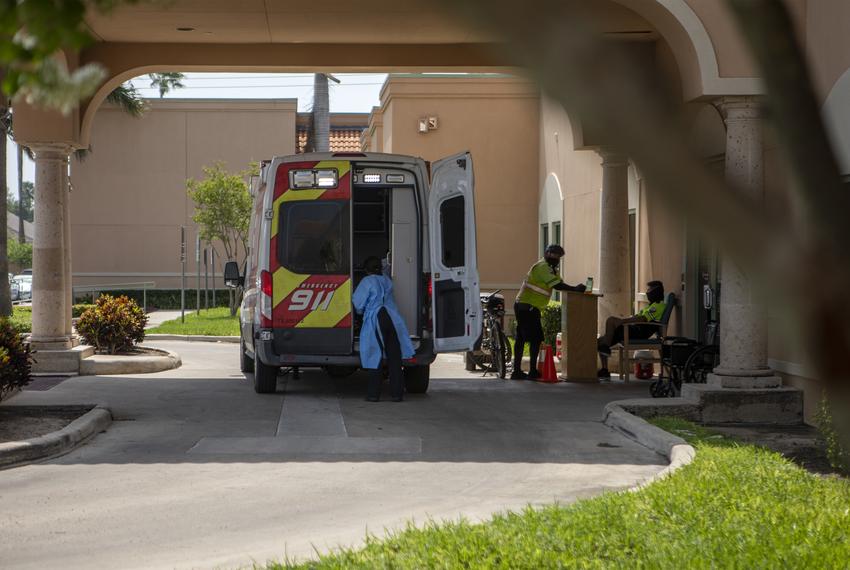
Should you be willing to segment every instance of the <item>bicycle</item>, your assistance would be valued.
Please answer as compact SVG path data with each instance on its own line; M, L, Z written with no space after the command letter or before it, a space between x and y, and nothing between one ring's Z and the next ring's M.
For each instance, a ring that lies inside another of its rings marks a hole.
M490 293L480 293L480 299L484 317L482 327L482 334L479 347L475 350L466 353L467 370L472 371L479 369L483 370L485 375L492 373L503 379L507 376L512 351L506 335L503 330L503 321L505 312L503 296L499 294L501 290Z

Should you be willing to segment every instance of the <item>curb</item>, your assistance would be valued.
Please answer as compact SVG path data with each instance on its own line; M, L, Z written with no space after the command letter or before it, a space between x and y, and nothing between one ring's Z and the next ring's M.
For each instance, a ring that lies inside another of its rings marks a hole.
M683 439L667 432L624 410L621 404L627 401L617 401L606 404L603 413L603 423L627 437L667 458L670 464L661 471L635 487L635 491L655 481L665 478L680 468L692 462L696 454L695 449Z
M79 374L84 376L99 375L139 374L160 372L175 369L182 365L182 359L178 353L154 347L145 347L162 352L163 356L134 356L126 357L103 355L95 355L81 360Z
M200 335L157 334L145 334L145 340L183 341L204 342L240 343L240 336L222 336Z
M39 437L26 440L0 443L0 469L5 469L61 455L67 453L89 438L106 428L112 421L111 412L106 407L96 406L60 430Z

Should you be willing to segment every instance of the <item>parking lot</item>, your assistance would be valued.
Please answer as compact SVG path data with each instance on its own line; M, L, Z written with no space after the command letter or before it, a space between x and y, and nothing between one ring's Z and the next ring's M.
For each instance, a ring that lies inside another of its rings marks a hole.
M105 403L115 415L111 427L82 447L55 460L0 472L0 492L4 507L0 516L0 558L8 568L79 567L231 567L283 556L310 556L313 550L360 543L366 533L402 527L406 521L465 517L481 519L503 510L579 498L634 485L662 469L665 460L600 423L604 402L646 394L646 385L549 385L484 378L464 372L460 355L445 355L434 365L430 392L408 397L404 403L365 403L365 378L359 375L335 383L317 371L305 371L299 381L281 378L277 395L257 396L237 368L238 344L161 342L157 346L180 352L185 365L174 371L131 377L81 377L68 379L47 391L26 391L3 405L46 403Z

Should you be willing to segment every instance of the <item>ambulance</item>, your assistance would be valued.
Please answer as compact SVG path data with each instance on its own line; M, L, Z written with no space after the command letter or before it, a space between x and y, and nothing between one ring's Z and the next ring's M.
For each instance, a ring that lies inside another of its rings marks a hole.
M259 393L274 393L281 367L320 367L333 376L345 377L360 367L359 344L360 320L352 308L352 294L365 274L364 261L373 256L384 260L385 272L393 280L395 301L410 333L416 356L404 363L406 388L409 393L425 393L429 386L430 366L438 353L471 350L482 330L475 234L473 161L469 153L456 154L428 165L422 158L380 153L313 153L273 158L263 163L261 173L251 185L254 203L249 229L248 257L241 271L236 261L225 264L225 285L242 288L243 296L240 309L240 369L253 374L254 390Z

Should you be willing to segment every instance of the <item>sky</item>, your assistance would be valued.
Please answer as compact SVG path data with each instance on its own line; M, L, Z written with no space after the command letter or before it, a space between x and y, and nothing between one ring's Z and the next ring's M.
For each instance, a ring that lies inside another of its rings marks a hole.
M312 102L313 74L229 73L186 73L185 87L168 93L165 98L237 98L241 99L262 98L298 98L298 112L309 111ZM348 74L342 73L333 75L341 81L338 85L330 81L330 112L368 112L379 103L379 92L387 74ZM14 194L17 190L16 145L10 141L7 147L7 186ZM146 75L131 81L143 97L158 98L158 91L151 87ZM25 155L24 160L23 177L24 181L34 181L34 165Z

